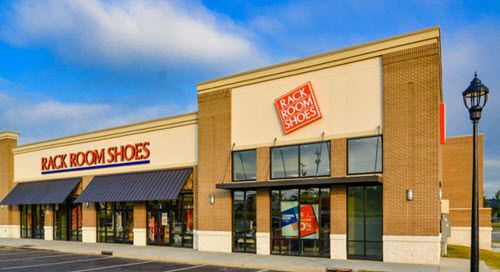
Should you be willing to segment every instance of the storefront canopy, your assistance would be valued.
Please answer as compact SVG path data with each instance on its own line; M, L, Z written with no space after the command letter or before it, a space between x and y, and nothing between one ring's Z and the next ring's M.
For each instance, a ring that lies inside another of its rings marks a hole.
M77 203L88 202L105 202L128 201L175 200L191 174L193 168L186 168L180 169L158 171L99 176L95 177L76 200Z
M310 178L298 179L278 180L274 180L259 182L254 181L248 182L236 182L221 184L216 184L216 188L219 189L235 190L244 189L271 188L290 187L294 187L309 186L307 187L316 186L341 185L366 183L382 183L382 177L378 175L371 175L369 176L357 176L349 177L327 178Z
M74 178L70 179L52 180L34 182L18 183L13 189L0 203L0 205L18 205L41 204L58 204L64 202L67 198L80 182L81 178Z

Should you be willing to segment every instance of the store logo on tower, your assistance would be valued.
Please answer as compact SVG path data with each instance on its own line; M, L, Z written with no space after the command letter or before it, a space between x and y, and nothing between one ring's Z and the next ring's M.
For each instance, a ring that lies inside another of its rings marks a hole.
M284 133L287 134L322 118L322 116L316 99L311 82L308 82L303 85L291 91L276 99L275 100L275 105L283 127Z

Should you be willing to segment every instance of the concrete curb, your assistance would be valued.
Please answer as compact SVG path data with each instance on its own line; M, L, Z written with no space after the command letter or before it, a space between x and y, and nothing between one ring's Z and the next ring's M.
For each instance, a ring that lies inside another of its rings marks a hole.
M187 264L192 265L204 265L223 266L241 268L262 269L283 271L298 272L323 272L328 271L325 266L311 267L307 267L295 265L287 265L285 269L282 265L276 265L269 263L253 263L252 261L242 262L237 262L237 259L231 262L219 260L203 258L197 259L184 258L177 256L153 256L133 254L119 251L113 251L113 256L115 257L162 262ZM102 250L96 250L74 249L70 250L44 246L34 245L15 245L0 243L0 246L5 247L43 250L67 253L71 253L102 256Z

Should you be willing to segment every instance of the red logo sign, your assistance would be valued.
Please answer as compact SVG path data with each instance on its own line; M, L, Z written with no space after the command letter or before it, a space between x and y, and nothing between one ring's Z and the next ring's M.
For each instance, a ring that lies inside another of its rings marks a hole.
M287 134L300 128L317 120L322 118L320 110L310 81L307 83L274 100L285 134Z
M120 166L140 162L150 162L146 161L150 156L149 142L140 142L140 143L109 147L107 149L103 148L71 153L69 154L60 154L41 158L41 167L42 173L54 171L59 172L67 172L63 169L73 168L71 169L86 169L103 168L103 165L110 164L114 164L118 163Z

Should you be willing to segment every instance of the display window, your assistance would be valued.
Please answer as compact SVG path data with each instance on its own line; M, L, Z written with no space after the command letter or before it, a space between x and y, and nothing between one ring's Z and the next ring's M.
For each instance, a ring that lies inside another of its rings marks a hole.
M115 243L133 243L133 227L134 223L133 210L133 202L100 202L96 204L97 214L97 238L98 242Z
M329 239L330 229L330 188L293 188L293 189L271 190L271 197L272 249L272 254L285 255L320 256L328 257L330 253Z
M176 200L164 201L153 201L147 202L147 240L149 245L170 246L192 248L193 246L193 230L194 226L193 209L193 193L181 193Z
M237 182L238 181L256 181L256 149L251 150L246 150L234 151L232 154L232 161L233 181Z
M45 211L46 209L45 204L38 204L34 205L20 205L21 223L21 238L25 238L44 239L44 227Z
M373 136L369 137L364 137L352 138L347 140L347 170L348 174L361 174L378 173L382 173L383 169L383 145L382 136Z
M317 177L330 176L330 142L321 142L317 143L310 143L297 145L281 146L271 148L271 179L284 179L306 177Z

